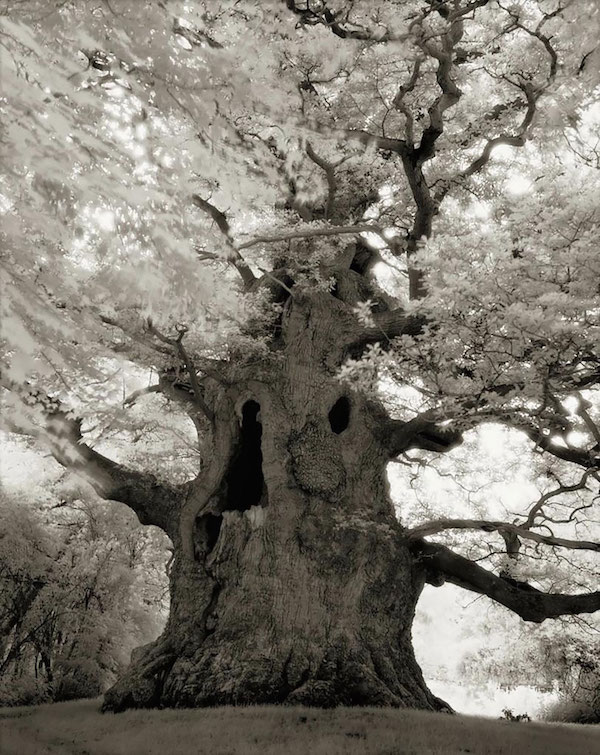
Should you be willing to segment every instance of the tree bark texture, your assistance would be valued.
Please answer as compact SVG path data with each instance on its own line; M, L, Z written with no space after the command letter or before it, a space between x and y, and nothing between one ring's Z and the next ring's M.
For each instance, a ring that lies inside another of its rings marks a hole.
M401 534L388 493L385 470L390 454L380 430L381 409L343 387L334 374L344 355L351 323L341 303L326 293L288 299L283 316L280 349L256 371L240 371L239 379L220 389L211 400L215 417L214 452L197 480L189 484L179 510L179 527L170 528L175 551L171 575L171 613L162 637L134 653L127 673L106 693L104 709L116 711L142 706L205 706L221 704L282 703L323 706L348 705L384 705L439 710L448 707L428 691L411 646L411 629L416 603L424 583L424 573Z

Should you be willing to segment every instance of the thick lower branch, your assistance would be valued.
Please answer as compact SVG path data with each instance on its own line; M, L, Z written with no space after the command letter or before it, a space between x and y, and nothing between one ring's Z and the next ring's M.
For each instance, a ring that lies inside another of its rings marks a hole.
M82 442L79 421L69 419L61 412L57 412L49 418L47 425L47 442L54 457L62 465L75 471L86 478L101 497L124 503L136 513L140 523L156 525L171 536L183 494L179 488L159 482L154 475L129 469L104 456Z
M58 400L38 391L26 389L26 399L19 387L5 382L5 386L22 401L23 422L17 422L8 416L7 424L10 431L38 438L47 446L54 457L61 465L85 477L101 497L126 504L134 511L142 524L155 524L171 536L180 505L185 496L184 489L161 483L152 475L129 469L104 456L82 442L81 420L70 416Z
M527 425L521 422L507 422L506 424L523 431L536 445L540 449L558 458L578 465L587 469L591 469L600 468L600 451L593 449L588 450L566 446L558 445L552 436L544 434L541 429L532 425Z
M468 559L455 553L444 546L419 540L413 544L413 551L420 559L428 573L434 575L435 583L440 584L439 576L444 576L447 581L471 591L487 596L511 610L524 620L539 623L549 618L556 618L560 616L594 612L600 609L600 591L578 595L544 593L530 586L521 587L502 577L496 575Z
M437 452L445 452L449 451L462 443L462 434L451 427L440 426L425 412L408 421L389 419L384 421L380 428L391 459L410 449L419 449Z
M366 346L372 343L389 341L394 338L404 335L416 336L420 334L427 322L425 317L418 315L409 315L402 307L388 311L373 313L370 318L372 324L362 326L357 320L357 328L349 335L352 346Z

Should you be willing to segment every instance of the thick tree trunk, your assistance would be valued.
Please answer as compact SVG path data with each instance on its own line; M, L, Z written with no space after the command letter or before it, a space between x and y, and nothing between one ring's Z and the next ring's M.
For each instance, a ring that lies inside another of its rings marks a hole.
M106 707L113 710L145 705L188 706L283 702L316 705L385 705L440 709L444 705L428 692L411 648L411 625L422 581L406 548L400 545L392 528L381 522L372 527L358 515L347 519L320 511L320 504L292 491L278 500L283 516L272 516L274 505L224 513L216 542L216 526L211 522L198 546L207 553L203 564L189 567L182 558L177 558L172 573L172 607L169 623L161 639L137 652L128 674L106 695Z
M424 579L403 539L389 499L385 475L388 453L378 435L376 409L358 396L344 391L327 362L339 363L339 335L317 297L312 297L310 306L290 305L285 323L287 359L277 362L270 375L256 375L214 402L217 430L229 427L232 438L227 458L214 463L220 480L191 486L187 510L194 512L193 528L189 532L184 514L179 535L174 538L175 554L171 577L171 613L165 632L156 642L137 651L125 676L106 694L105 709L118 710L133 706L205 706L218 704L293 703L323 706L346 705L384 705L439 710L447 706L428 691L411 648L411 628L415 607Z

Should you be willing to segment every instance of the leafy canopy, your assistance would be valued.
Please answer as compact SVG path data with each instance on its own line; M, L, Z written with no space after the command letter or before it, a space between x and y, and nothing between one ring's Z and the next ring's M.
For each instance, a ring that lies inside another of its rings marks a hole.
M0 189L3 243L5 386L18 398L5 398L11 426L39 430L41 395L57 397L82 418L89 438L137 438L168 409L178 379L192 386L200 374L262 359L270 349L281 306L269 292L335 291L335 274L351 252L352 269L375 280L351 301L362 333L358 351L340 367L340 378L380 398L397 421L435 423L455 436L495 420L522 432L551 458L560 494L584 491L598 475L600 435L597 390L600 373L598 221L599 171L598 37L600 13L595 0L455 0L262 2L223 0L184 2L35 2L3 3L0 38L5 95L2 101L4 155ZM558 544L549 523L576 524L579 516L551 516L554 494L537 502L515 525L547 539L524 538L531 544ZM149 373L160 376L147 410L136 419L133 407ZM195 443L192 425L174 422L171 430L183 449ZM177 471L182 479L198 461L194 452ZM436 533L458 525L438 520ZM192 419L202 437L204 419ZM479 518L461 527L483 528ZM510 536L506 524L491 528ZM145 448L136 463L149 463Z

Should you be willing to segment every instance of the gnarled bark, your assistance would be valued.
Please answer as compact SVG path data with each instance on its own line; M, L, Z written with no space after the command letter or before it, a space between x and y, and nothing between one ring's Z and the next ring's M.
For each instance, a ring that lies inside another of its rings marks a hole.
M428 691L411 648L411 627L416 603L424 582L424 570L415 561L395 519L384 475L389 452L380 435L371 404L357 395L346 393L333 374L344 344L334 320L336 300L325 294L290 303L282 325L287 354L259 379L223 387L214 404L217 452L190 488L174 542L175 556L171 576L171 614L161 639L136 653L127 674L106 694L105 709L117 710L140 705L192 706L245 703L298 703L322 706L364 704L441 709L447 706Z

